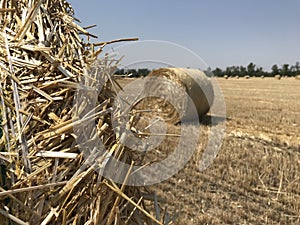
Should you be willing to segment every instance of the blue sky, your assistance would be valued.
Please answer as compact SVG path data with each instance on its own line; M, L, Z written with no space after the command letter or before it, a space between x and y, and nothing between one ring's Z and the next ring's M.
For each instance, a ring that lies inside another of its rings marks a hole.
M76 17L81 20L83 26L97 24L97 27L89 30L100 37L98 41L106 41L121 38L138 37L142 40L160 40L172 42L190 49L202 58L212 68L219 67L224 68L231 65L246 65L251 61L269 71L273 64L281 65L285 63L293 64L300 59L300 0L205 0L188 0L184 1L172 0L154 0L150 1L140 0L113 0L109 1L91 0L78 1L72 0L70 2L75 10Z

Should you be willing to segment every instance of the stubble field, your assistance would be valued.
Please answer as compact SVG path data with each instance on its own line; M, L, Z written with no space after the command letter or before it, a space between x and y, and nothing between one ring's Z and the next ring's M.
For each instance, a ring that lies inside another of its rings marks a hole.
M201 172L198 170L201 157L207 141L207 137L210 129L209 117L205 118L200 125L201 133L201 143L188 164L177 174L160 184L149 187L151 191L156 192L161 202L159 207L170 214L170 218L177 217L174 224L300 224L300 218L300 81L293 78L285 78L278 80L271 78L255 78L247 80L243 78L238 79L234 78L226 80L219 77L218 81L223 92L227 108L226 135L218 155L211 166L206 170ZM167 138L159 148L157 158L160 153L162 158L176 147L177 141L173 138ZM175 132L180 130L180 125L170 125L170 129ZM131 81L121 81L123 86Z

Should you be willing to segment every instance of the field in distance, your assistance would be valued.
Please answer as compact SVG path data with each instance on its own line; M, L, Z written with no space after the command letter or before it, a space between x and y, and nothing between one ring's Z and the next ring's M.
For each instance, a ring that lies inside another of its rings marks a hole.
M227 109L226 136L221 149L213 164L205 172L198 172L199 162L206 143L206 137L210 129L208 123L202 123L200 127L203 141L189 163L178 174L158 185L150 187L165 202L160 204L161 209L167 207L170 214L180 213L175 224L300 224L300 81L293 78L283 78L279 80L272 78L231 79L217 78L224 95ZM177 142L173 139L169 139L160 147L158 152L167 152L176 146ZM123 87L129 83L131 79L118 80ZM174 126L173 130L178 130L178 126Z

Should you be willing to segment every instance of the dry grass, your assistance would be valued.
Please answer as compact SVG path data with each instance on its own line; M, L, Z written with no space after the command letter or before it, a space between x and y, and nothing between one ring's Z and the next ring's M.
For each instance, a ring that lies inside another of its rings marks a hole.
M123 135L113 130L110 114L115 97L114 89L117 85L110 76L102 91L96 97L96 107L89 111L84 111L91 96L81 95L82 99L74 105L74 95L80 83L89 88L95 88L99 77L112 73L119 62L108 58L96 61L104 46L112 42L86 43L82 41L80 34L85 34L89 38L95 37L76 23L71 5L64 1L25 1L19 2L2 0L0 14L0 73L1 77L0 94L2 128L3 134L0 141L0 187L0 216L1 224L138 224L167 224L172 222L178 224L218 224L265 223L296 224L300 222L299 141L300 86L288 78L279 83L268 79L234 80L220 82L225 94L228 110L228 122L227 137L220 153L210 168L204 172L198 172L197 167L210 130L206 120L201 126L201 145L189 164L178 174L159 185L144 189L116 183L103 177L98 173L103 167L110 168L116 177L122 176L126 185L132 171L132 167L125 171L121 168L115 169L107 160L113 156L133 166L133 160L139 161L141 157L132 154L119 140ZM165 158L175 148L180 127L169 124L167 128L175 135L167 137L158 149L145 157L146 162L158 161ZM96 66L102 73L89 74L87 70L93 62L97 62ZM95 122L96 135L88 130L87 121ZM101 139L109 153L98 148L97 136ZM86 142L76 143L77 136L87 137ZM95 149L80 150L81 145L91 146L91 142ZM123 114L118 107L113 113L121 118ZM191 137L199 127L190 126ZM81 133L76 132L75 126L80 126ZM78 117L74 118L74 111Z
M123 114L118 109L112 110L112 104L115 99L115 83L112 74L118 64L117 60L106 57L98 60L98 56L106 44L119 41L92 43L83 41L81 34L87 35L87 40L94 36L77 24L72 7L68 2L59 0L47 1L38 0L30 1L11 1L1 0L0 23L0 107L1 117L0 162L0 220L2 225L19 224L107 224L140 224L141 222L163 224L146 210L141 188L126 186L133 168L124 169L120 167L114 168L110 160L114 157L133 166L131 154L119 139L122 134L114 131L112 127L111 114L119 116ZM104 169L111 172L114 178L120 177L122 184L117 184L109 178L105 178L100 172ZM100 83L104 86L98 91ZM89 105L94 99L95 105ZM90 90L88 93L81 90Z
M157 186L152 186L151 189L156 191L159 198L164 198L165 202L159 204L161 209L168 208L169 212L178 213L178 218L175 224L300 224L300 218L300 141L299 137L300 129L300 101L300 84L295 83L292 79L284 79L279 83L273 78L255 78L247 80L243 79L226 81L222 79L218 79L224 93L228 111L227 134L220 152L212 165L205 172L199 172L198 168L201 157L206 144L210 128L205 120L201 126L201 145L191 160L180 173ZM158 154L166 154L176 147L177 141L169 139L160 146ZM175 131L180 127L169 127ZM191 135L196 128L191 128ZM157 155L158 160L161 155Z

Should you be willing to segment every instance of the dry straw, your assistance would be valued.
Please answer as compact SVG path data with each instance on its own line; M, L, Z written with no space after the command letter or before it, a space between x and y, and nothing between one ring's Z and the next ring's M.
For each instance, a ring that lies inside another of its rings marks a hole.
M87 40L94 36L76 23L72 6L64 0L26 0L22 1L0 0L0 95L2 128L3 134L0 140L0 157L1 169L0 216L1 224L5 225L12 224L95 224L134 224L149 223L164 224L146 211L140 188L114 184L112 180L107 180L97 173L105 155L101 155L96 149L87 149L85 153L79 150L80 144L75 141L74 125L83 125L83 120L94 120L96 124L95 129L108 150L115 157L125 162L131 163L130 154L118 141L111 125L109 111L114 99L114 84L113 77L108 77L119 63L115 60L107 58L97 61L98 55L102 52L102 48L112 42L103 42L94 44L86 43L80 35L85 35ZM76 89L84 85L88 88L93 88L99 74L88 74L88 68L95 63L101 74L110 80L98 95L95 109L85 115L86 102L82 101L74 105L74 96ZM85 132L86 137L93 142L93 133ZM80 117L74 119L71 114L77 111ZM129 177L130 171L124 171Z
M281 79L281 75L277 74L276 76L275 74L275 79L280 80Z
M146 96L156 95L161 97L150 97L144 100L140 103L143 109L149 109L152 115L156 115L161 116L173 123L179 122L181 115L184 120L188 120L192 119L196 116L202 117L209 111L214 99L214 94L212 84L209 78L201 71L196 69L176 68L163 68L161 69L157 69L151 72L148 76L150 79L146 82L144 90L145 90ZM193 104L196 108L196 115L193 114L191 109ZM166 100L165 95L170 97L169 101ZM192 102L188 100L188 96L191 98Z

